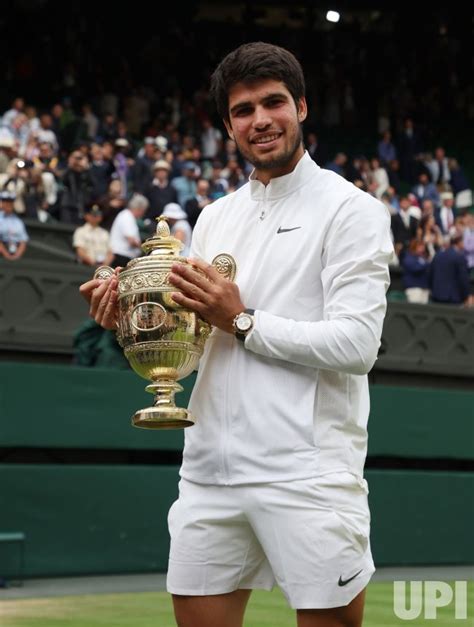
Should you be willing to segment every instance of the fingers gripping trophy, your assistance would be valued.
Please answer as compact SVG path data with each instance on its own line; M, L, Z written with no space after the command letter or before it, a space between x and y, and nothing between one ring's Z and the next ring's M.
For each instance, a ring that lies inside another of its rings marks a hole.
M172 236L165 217L159 216L155 235L142 244L144 256L131 260L118 276L118 305L117 338L132 368L137 374L151 382L145 390L155 395L153 405L137 411L132 418L132 423L137 427L155 429L185 428L194 424L195 420L188 410L175 405L175 393L184 390L177 381L189 375L197 366L212 327L195 312L185 308L173 300L171 296L178 289L168 281L172 264L189 264L188 260L179 254L183 246L182 242ZM233 281L236 269L235 262L230 255L220 254L211 263L221 275ZM107 266L101 266L94 272L94 278L106 279L114 275L114 270Z

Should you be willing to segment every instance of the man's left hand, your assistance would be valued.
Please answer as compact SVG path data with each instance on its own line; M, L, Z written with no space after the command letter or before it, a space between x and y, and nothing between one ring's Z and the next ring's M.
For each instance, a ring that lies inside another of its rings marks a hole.
M233 333L232 323L235 316L245 310L245 306L241 300L238 286L221 275L214 266L197 259L189 259L189 264L173 264L169 278L169 282L182 291L172 293L173 300L183 307L194 311L210 324L229 333ZM203 273L197 272L195 268L199 269Z

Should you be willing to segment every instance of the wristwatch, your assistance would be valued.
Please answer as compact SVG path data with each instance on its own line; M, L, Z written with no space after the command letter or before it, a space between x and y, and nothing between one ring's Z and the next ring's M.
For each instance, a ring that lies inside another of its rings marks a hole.
M233 324L234 332L237 339L241 341L245 341L245 339L248 334L252 329L254 324L254 320L253 315L255 311L254 309L246 309L234 317Z

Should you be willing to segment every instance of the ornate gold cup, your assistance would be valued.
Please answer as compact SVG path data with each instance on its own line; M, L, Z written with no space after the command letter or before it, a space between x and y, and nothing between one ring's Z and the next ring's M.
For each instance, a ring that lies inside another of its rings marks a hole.
M194 312L183 308L172 300L170 293L180 291L167 280L173 263L188 264L188 259L178 256L183 246L182 242L171 236L165 217L159 216L155 235L144 242L142 248L146 255L130 261L118 276L118 327L117 338L134 372L151 382L145 389L155 395L154 404L135 413L131 421L136 427L158 429L184 428L193 425L195 420L188 410L175 406L174 393L184 390L177 381L189 375L197 366L211 327ZM235 273L235 263L230 255L222 254L214 259L213 264L220 273L233 280ZM115 273L111 267L101 266L94 272L94 277L105 278Z

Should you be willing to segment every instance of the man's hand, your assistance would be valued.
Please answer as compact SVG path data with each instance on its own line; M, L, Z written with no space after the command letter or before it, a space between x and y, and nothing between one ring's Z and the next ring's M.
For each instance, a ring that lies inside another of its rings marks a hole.
M117 290L118 284L117 274L122 268L115 268L116 274L108 279L93 279L85 283L80 286L80 292L90 305L89 314L102 327L109 330L117 330L118 310Z
M235 316L245 310L245 306L241 300L238 286L221 275L212 265L196 259L189 259L189 265L173 263L169 279L170 283L180 289L182 293L178 292L172 294L173 300L180 305L196 312L207 322L229 333L233 333L232 323ZM205 276L197 272L194 268L200 269Z

